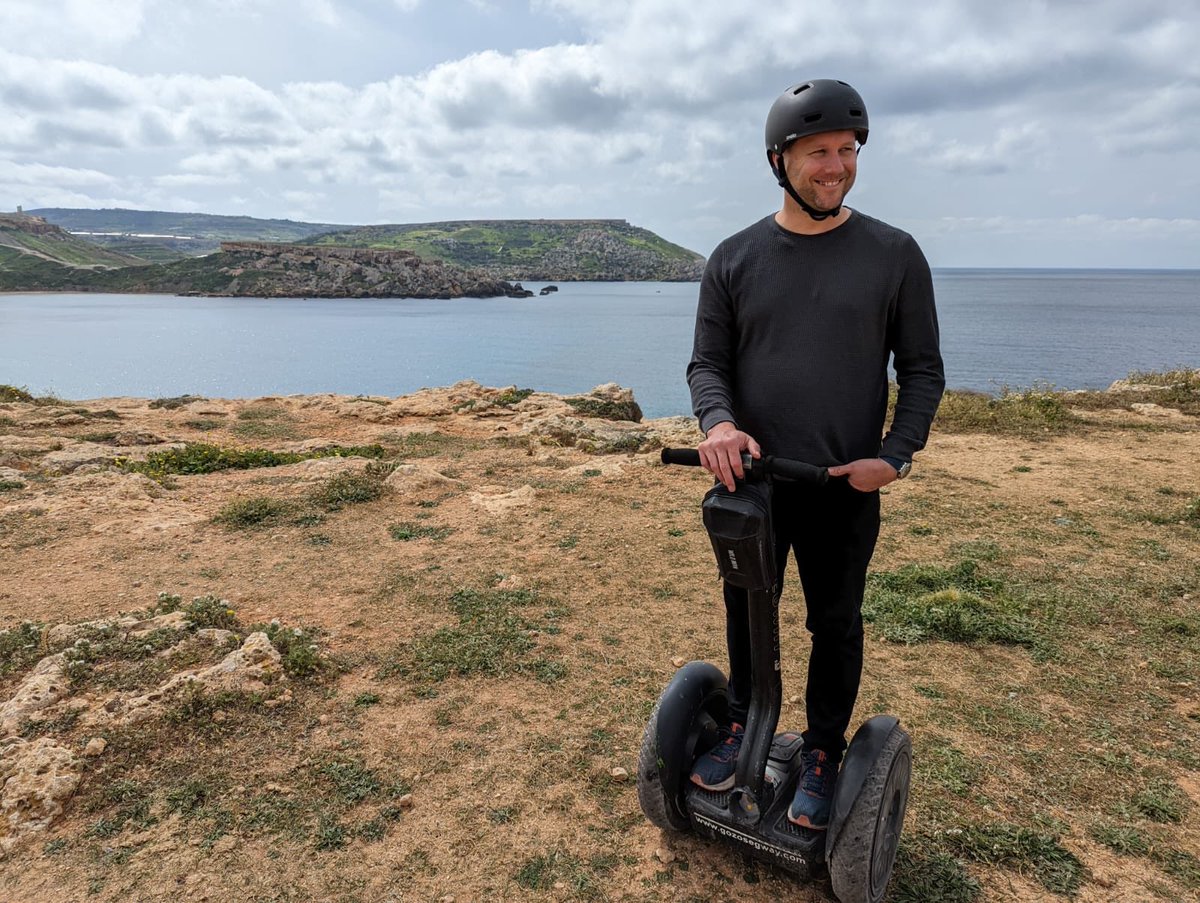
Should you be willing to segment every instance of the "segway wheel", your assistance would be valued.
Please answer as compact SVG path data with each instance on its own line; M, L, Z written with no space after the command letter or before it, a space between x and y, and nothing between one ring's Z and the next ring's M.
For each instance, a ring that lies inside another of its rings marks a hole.
M664 787L662 780L662 764L659 760L658 737L659 713L666 695L665 693L654 707L645 729L638 759L637 786L639 803L644 814L650 822L661 829L681 832L690 830L690 820L678 810L675 800L677 789Z
M895 729L877 754L847 818L836 845L829 853L828 868L834 891L840 903L879 903L884 894L894 866L907 803L912 764L911 740L903 730Z

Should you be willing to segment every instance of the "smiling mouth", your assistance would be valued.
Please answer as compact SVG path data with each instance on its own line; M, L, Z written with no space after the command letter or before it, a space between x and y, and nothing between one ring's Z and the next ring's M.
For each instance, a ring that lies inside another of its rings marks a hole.
M842 183L841 179L831 181L816 181L816 185L817 184L823 187L831 188L836 187Z

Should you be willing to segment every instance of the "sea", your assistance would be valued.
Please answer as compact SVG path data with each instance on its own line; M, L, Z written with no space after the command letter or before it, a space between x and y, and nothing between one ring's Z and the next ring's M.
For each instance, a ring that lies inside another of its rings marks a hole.
M392 396L469 379L485 384L574 394L611 381L630 388L648 418L691 413L684 373L690 355L698 283L559 283L557 292L525 299L247 299L108 294L0 294L0 382L68 400L116 396L166 397L187 394L228 397L321 393ZM948 387L993 393L1039 386L1063 389L1104 388L1133 371L1200 367L1200 270L935 269L934 277ZM545 283L525 283L537 293Z

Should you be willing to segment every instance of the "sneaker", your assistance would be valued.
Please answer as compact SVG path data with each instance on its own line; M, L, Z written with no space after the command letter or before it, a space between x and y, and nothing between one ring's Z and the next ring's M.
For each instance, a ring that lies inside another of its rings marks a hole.
M802 771L795 795L788 812L788 818L791 823L813 830L825 830L828 825L837 778L838 767L829 763L827 755L822 749L802 752Z
M709 752L701 756L693 768L691 775L691 782L708 791L718 792L731 789L734 784L737 759L744 735L744 726L739 723L734 723L728 728L719 728L720 741Z

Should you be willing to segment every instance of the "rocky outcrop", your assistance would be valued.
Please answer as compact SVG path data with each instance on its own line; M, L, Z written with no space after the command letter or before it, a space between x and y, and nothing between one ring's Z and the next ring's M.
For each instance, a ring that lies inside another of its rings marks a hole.
M224 284L190 292L228 296L275 297L380 297L437 298L505 296L518 293L519 289L502 280L421 257L409 251L356 248L323 248L259 242L224 242L214 262L216 272L229 280Z
M44 832L63 811L64 805L78 787L82 774L82 767L72 751L47 738L30 741L14 738L0 740L0 858L4 858L16 844L29 835Z

